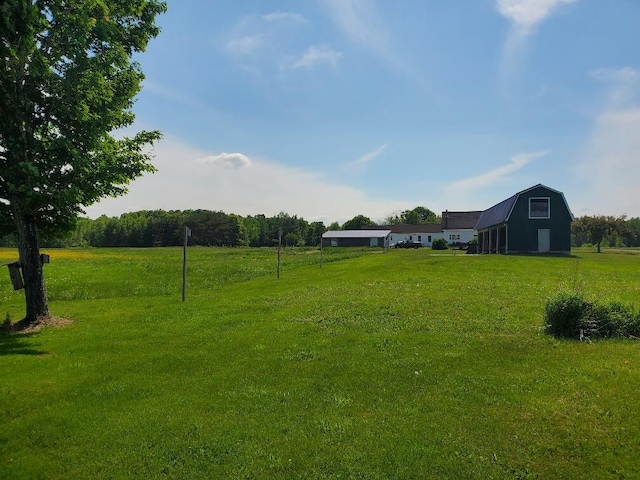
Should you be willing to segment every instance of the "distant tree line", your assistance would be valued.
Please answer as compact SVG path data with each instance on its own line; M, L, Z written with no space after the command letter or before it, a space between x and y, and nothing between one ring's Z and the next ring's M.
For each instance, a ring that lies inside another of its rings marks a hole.
M611 247L640 247L640 218L631 218L627 219L626 216L583 216L576 219L572 224L572 246L596 245L599 253L602 246Z
M158 247L182 245L185 225L191 229L192 235L189 241L191 245L236 247L237 246L268 247L277 245L280 230L282 233L282 243L286 246L319 246L321 235L328 230L349 230L366 228L378 224L364 215L358 215L340 225L336 221L327 227L321 222L309 222L302 218L282 212L272 218L264 215L244 216L200 209L181 211L148 210L122 214L118 217L102 216L96 219L77 217L75 228L68 235L44 238L42 244L46 247ZM424 207L418 207L382 219L381 224L408 223L421 223L437 219L434 213ZM14 235L0 236L0 247L15 247Z
M270 247L278 245L278 233L282 230L282 243L286 246L319 246L321 235L328 230L346 230L361 229L379 225L366 216L358 215L340 225L336 221L326 227L323 222L309 222L302 218L282 212L272 218L264 215L243 216L216 211L204 210L169 211L159 210L146 210L123 214L118 217L108 217L104 215L96 219L78 217L75 228L68 235L45 238L42 243L47 247L158 247L182 245L185 225L192 229L191 245L235 247L239 246ZM627 218L623 216L582 216L572 222L572 246L588 245L614 247L640 247L640 218ZM439 217L423 206L384 217L378 224L386 225L402 223L409 224L431 223L439 221ZM15 247L16 241L13 235L0 236L0 247Z
M271 217L260 215L244 217L219 211L199 210L175 211L153 210L125 213L118 217L108 217L104 215L96 219L78 218L74 230L66 236L43 239L43 245L50 247L69 247L80 246L103 247L161 247L182 245L184 238L184 227L188 226L193 231L189 241L190 245L214 246L274 246L278 244L279 232L282 231L282 244L288 246L312 246L319 245L321 235L327 230L322 222L308 222L302 218L284 213ZM0 246L15 246L15 240L13 236L0 237Z

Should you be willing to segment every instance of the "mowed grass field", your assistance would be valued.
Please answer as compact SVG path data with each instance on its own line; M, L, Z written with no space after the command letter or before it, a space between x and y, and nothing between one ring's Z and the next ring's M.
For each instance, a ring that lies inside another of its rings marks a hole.
M72 324L28 334L0 336L0 478L17 479L121 478L360 479L640 478L640 342L631 340L581 342L556 340L543 332L543 311L546 298L560 289L580 290L588 299L616 299L640 307L640 255L578 251L571 257L432 255L428 249L399 251L325 249L321 268L318 250L284 250L280 280L276 279L275 249L189 249L187 302L181 303L182 249L137 249L48 250L52 260L45 268L52 314L74 320ZM19 320L24 313L22 292L13 292L7 272L0 276L0 316ZM0 250L0 263L16 260L15 250Z

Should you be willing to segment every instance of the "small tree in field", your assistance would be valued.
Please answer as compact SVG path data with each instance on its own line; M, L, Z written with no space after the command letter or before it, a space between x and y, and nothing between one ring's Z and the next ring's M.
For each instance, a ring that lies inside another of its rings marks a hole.
M3 0L0 6L0 234L12 233L16 235L25 288L26 312L25 324L50 316L39 249L39 237L70 230L82 208L104 197L124 194L127 183L146 172L152 171L151 155L143 149L161 137L160 131L141 132L130 138L117 139L111 134L115 130L131 125L135 119L131 110L134 98L140 89L143 75L139 65L130 59L134 53L144 51L149 40L160 33L154 18L166 10L166 3L156 0Z

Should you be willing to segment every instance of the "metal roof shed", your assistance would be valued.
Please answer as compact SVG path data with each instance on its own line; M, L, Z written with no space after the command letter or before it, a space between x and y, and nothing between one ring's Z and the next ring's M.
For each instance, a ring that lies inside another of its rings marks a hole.
M369 246L372 247L381 247L385 248L389 246L389 237L392 230L345 230L341 231L331 231L325 232L322 236L322 246L336 246L359 247Z

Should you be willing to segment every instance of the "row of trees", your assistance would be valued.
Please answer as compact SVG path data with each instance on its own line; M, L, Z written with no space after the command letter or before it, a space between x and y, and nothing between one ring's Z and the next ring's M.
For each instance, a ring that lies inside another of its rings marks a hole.
M350 230L377 226L376 222L363 215L358 215L340 225L336 222L326 226L321 222L308 222L303 218L283 212L273 217L258 215L244 217L219 211L200 210L172 211L154 210L127 213L117 217L102 216L96 219L78 218L75 229L66 235L51 237L42 242L49 247L69 247L82 246L105 247L134 247L175 246L183 244L183 226L189 226L193 232L189 244L207 246L249 246L256 247L277 245L280 231L285 246L317 246L322 234L328 230ZM640 218L631 218L608 216L582 216L572 223L572 246L591 244L600 248L604 246L623 246L640 247ZM430 223L439 219L433 214L420 216L415 213L427 210L423 206L384 218L380 223L385 225L397 223L412 224ZM0 237L0 246L15 246L15 236Z
M625 246L630 247L640 247L640 218L632 218L628 219L624 216L585 216L577 218L572 224L572 242L574 246L581 246L585 244L589 244L596 245L599 253L602 246L619 247Z
M279 233L282 232L282 243L288 246L312 246L319 245L321 235L328 230L349 230L367 228L378 224L364 215L358 215L340 225L335 222L326 227L323 222L309 222L302 218L284 212L272 217L261 215L243 217L235 214L199 209L201 210L174 211L152 210L126 213L118 217L102 216L94 220L86 218L78 218L74 229L66 235L55 235L43 240L43 245L50 247L71 247L82 246L105 247L134 247L175 246L183 244L183 226L189 226L193 232L189 244L207 246L273 246L278 244ZM393 214L382 220L382 224L408 223L413 224L427 223L438 219L433 212L422 206L415 209ZM15 238L12 236L0 237L0 246L15 246Z
M279 236L281 231L283 244L290 246L311 246L319 244L319 238L326 229L322 222L308 222L302 218L281 213L273 217L261 215L243 217L218 211L201 210L173 211L154 210L127 213L117 217L102 216L94 220L86 218L78 218L75 229L66 235L53 237L43 240L43 245L53 247L91 246L96 247L161 247L182 245L184 228L187 225L193 233L189 244L207 246L273 246L278 244ZM0 239L0 246L12 246L15 240L11 235Z

